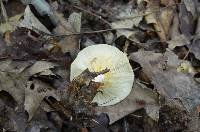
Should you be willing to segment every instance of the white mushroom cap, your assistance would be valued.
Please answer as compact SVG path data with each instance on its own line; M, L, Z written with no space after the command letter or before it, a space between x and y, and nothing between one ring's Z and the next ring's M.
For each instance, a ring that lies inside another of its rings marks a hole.
M71 69L70 80L73 80L73 78L81 74L84 70L88 68L90 72L98 72L105 69L110 69L110 70L107 74L97 76L93 81L102 82L104 85L99 88L98 90L103 91L97 93L93 100L93 102L97 102L99 106L106 106L113 105L119 102L127 97L131 91L134 79L134 74L131 66L127 57L125 53L122 52L118 49L116 47L105 44L97 44L99 45L95 45L89 46L80 51L76 58L71 65Z

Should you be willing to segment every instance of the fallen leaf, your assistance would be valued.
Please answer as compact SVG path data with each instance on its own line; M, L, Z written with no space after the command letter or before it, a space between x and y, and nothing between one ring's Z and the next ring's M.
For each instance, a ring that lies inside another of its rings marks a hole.
M152 81L152 83L157 91L167 99L171 99L178 98L182 101L187 110L190 111L195 108L199 101L200 101L200 97L198 93L200 84L194 81L193 76L190 74L186 74L178 72L177 72L176 68L180 63L181 62L175 54L171 52L167 52L163 55L160 53L156 53L145 51L138 51L140 52L133 53L129 56L132 60L137 62L140 63L143 68L144 71Z
M179 18L177 13L175 13L174 16L171 27L169 33L169 37L172 41L172 39L176 38L176 36L180 36L181 34L179 27L180 25Z
M1 15L3 16L3 20L4 18L6 22L8 18L7 14L3 1L1 0L0 2L1 10Z
M20 19L22 16L22 14L18 14L18 15L8 18L8 21L4 23L0 23L0 33L3 34L8 31L14 31L17 27L20 21Z
M185 4L187 11L191 13L194 19L195 18L196 18L198 14L196 13L198 13L197 10L198 3L197 5L198 1L196 0L183 0L184 5Z
M190 52L194 54L196 58L200 60L200 51L199 53L200 49L200 43L199 45L200 41L200 37L198 35L193 41L191 45L188 45L188 47L190 50Z
M176 4L175 3L175 1L173 0L162 0L159 2L163 5L168 6Z
M200 34L200 16L197 21L197 25L196 32L194 33L199 34Z
M22 117L20 117L18 112L14 109L8 106L6 105L8 104L4 104L4 103L0 98L0 120L1 118L0 127L0 131L25 131L25 121L23 119L24 117L22 113L21 116ZM23 124L23 128L22 126Z
M39 13L39 14L43 16L44 15L49 15L49 17L52 13L53 15L53 13L50 6L48 2L44 0L34 1L36 0L31 0L31 1L26 3L26 4L30 4L34 6Z
M105 39L105 43L110 44L112 44L114 41L115 37L113 33L111 32L107 32L103 34Z
M191 13L188 12L186 6L184 4L180 4L179 7L179 12L181 13L179 13L180 29L181 33L189 37L190 36L193 34L194 26L195 19L192 17Z
M5 41L7 42L8 55L13 59L22 59L20 60L36 59L47 58L47 57L49 53L48 49L45 48L43 42L38 40L37 37L40 35L35 32L26 28L18 28L13 32L9 33L8 37L9 39Z
M35 115L30 122L29 121L27 126L26 124L26 128L25 131L27 132L31 132L35 131L36 132L42 131L57 132L61 131L60 129L56 127L56 124L55 124L51 121L50 120L47 115L48 115L47 113L40 108L38 108L38 109L35 113Z
M6 56L7 51L7 47L5 42L1 36L0 37L0 57Z
M173 16L174 10L171 6L171 8L168 8L164 9L160 8L159 3L158 1L153 0L148 3L149 4L147 10L146 9L145 14L149 14L145 16L145 19L148 24L153 24L154 27L161 41L166 41L168 37L168 34L171 23L173 19ZM156 11L158 10L158 12L154 12ZM159 11L160 9L160 13Z
M169 44L168 47L169 49L173 50L174 48L178 46L189 45L190 44L190 40L183 34L173 37L173 39L169 41L166 42Z
M27 82L27 86L25 90L25 100L24 105L25 109L28 113L29 115L29 119L27 120L31 120L37 110L40 105L40 104L44 98L44 97L49 96L51 96L55 98L59 99L56 94L55 89L52 88L52 87L45 83L39 80L35 80L35 79L32 81Z
M58 22L56 28L54 29L54 33L57 34L70 34L80 32L81 26L81 13L73 13L69 16L68 21L65 19L61 13L55 11L54 14L58 19ZM73 57L75 57L79 48L79 44L77 36L72 36L74 35L70 36L63 37L58 44L59 48L60 46L63 53L70 52Z
M20 64L20 63L13 62L9 60L6 60L2 61L1 59L0 72L0 90L2 90L6 91L15 99L18 104L22 104L24 101L24 91L26 84L27 79L28 81L28 77L26 76L25 75L24 69L26 69L28 65L29 67L29 62L25 62Z
M96 43L92 41L92 40L88 38L89 39L85 39L87 40L82 44L84 47L95 45Z
M156 94L151 90L147 88L146 89L143 85L139 85L136 81L133 86L133 88L131 92L128 97L119 103L115 105L111 106L102 107L98 107L96 108L98 113L107 113L109 117L110 121L110 125L111 124L129 114L141 108L149 107L153 106L158 105L158 98Z
M34 31L36 29L37 29L36 31L37 33L37 30L50 34L50 31L38 20L32 12L29 6L27 6L24 13L24 18L19 24L20 27L25 27Z
M51 62L43 61L38 61L32 65L28 70L28 72L30 76L34 75L38 73L40 73L53 68L58 65L56 64Z
M160 15L160 21L162 25L166 35L167 37L171 26L171 24L174 16L174 12L173 8L168 8L166 9L162 9Z
M143 17L138 15L142 14L138 11L140 10L134 9L133 10L132 5L124 5L122 6L116 7L112 10L119 13L116 13L115 19L118 19L114 21L111 24L112 28L130 28L130 29L134 27L134 26L138 27L138 26L141 21ZM117 31L118 33L118 37L122 35L126 36L128 38L134 34L134 31L121 30Z
M74 31L75 32L79 33L81 30L81 18L82 14L80 13L74 13L76 12L73 13L69 16L68 21L71 26L71 27Z

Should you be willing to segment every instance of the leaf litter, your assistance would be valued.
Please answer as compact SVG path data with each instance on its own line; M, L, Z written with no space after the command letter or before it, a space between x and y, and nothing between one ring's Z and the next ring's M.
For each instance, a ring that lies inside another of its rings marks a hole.
M200 102L199 90L200 84L198 80L200 63L199 46L199 7L200 3L196 0L192 1L186 0L177 1L155 0L123 0L115 1L111 0L105 1L69 1L67 2L60 0L54 2L50 1L41 1L39 5L34 0L28 1L21 0L22 3L14 3L7 1L1 1L1 8L0 17L3 18L0 24L0 30L1 34L0 43L0 110L2 114L0 116L0 131L7 131L106 131L127 131L140 130L146 132L150 130L157 132L160 131L168 132L173 131L198 131L198 109ZM132 91L126 99L115 105L103 107L97 106L91 102L97 91L90 91L96 89L98 83L91 84L92 79L99 74L91 72L86 70L82 73L73 81L69 81L69 74L71 62L75 59L77 53L85 47L92 45L100 44L101 43L107 43L117 47L126 53L134 71L136 78L134 82ZM7 7L19 5L24 12L17 12L13 17ZM5 100L5 96L9 102L8 104ZM13 24L13 20L18 21Z

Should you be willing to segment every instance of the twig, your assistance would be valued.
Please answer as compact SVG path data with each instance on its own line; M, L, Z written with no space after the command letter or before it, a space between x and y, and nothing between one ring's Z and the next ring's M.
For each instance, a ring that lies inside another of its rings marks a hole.
M184 57L182 61L184 61L188 56L190 52L190 47L189 50L188 50L186 55Z
M101 17L103 16L100 16L92 12L78 6L74 5L71 6L79 10L87 13L95 17L96 17L102 21L106 24L110 26L111 28L111 24L106 20Z
M190 47L189 47L187 52L183 59L181 61L179 65L182 63L183 63L184 59L185 61L188 56L190 52ZM194 39L198 34L199 36L199 32L198 31L195 35L191 36L190 40ZM191 44L189 43L185 44L187 45Z
M34 30L38 31L38 32L48 36L57 37L65 37L77 35L89 34L93 34L105 32L119 30L127 30L132 31L135 29L129 28L119 28L107 29L92 31L80 32L76 33L66 34L52 34L44 32L38 29L33 27Z
M135 44L132 45L135 45L139 47L140 48L144 48L142 49L148 50L150 48L147 46L145 46L149 43L144 43L138 42L130 38L127 39L131 41Z

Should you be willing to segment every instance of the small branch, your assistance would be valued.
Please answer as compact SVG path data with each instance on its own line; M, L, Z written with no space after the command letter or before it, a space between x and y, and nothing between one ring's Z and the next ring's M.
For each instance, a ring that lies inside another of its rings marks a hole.
M72 7L84 12L85 12L99 19L105 23L106 24L110 26L111 28L111 24L106 20L101 17L103 16L100 16L92 12L78 6L74 5L72 5Z
M187 53L184 57L182 61L186 60L186 59L188 56L190 52L190 48L187 52Z
M138 42L130 38L127 38L132 42L134 42L131 44L138 46L140 48L144 48L142 49L148 50L150 48L146 45L149 43L144 43Z
M41 33L48 36L57 37L65 37L77 35L89 34L93 34L105 32L119 30L127 30L132 31L135 29L129 28L121 28L107 29L93 31L89 31L76 33L66 34L50 34L42 31L36 28L32 27L32 28L40 33Z

